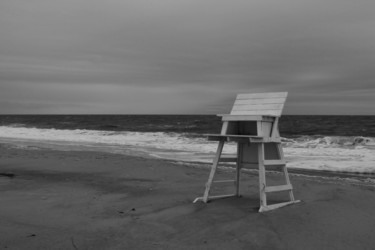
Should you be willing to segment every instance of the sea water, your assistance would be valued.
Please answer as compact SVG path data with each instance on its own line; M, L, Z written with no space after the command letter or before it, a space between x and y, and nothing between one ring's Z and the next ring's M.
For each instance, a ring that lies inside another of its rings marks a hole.
M220 118L212 115L0 115L0 143L6 143L13 146L33 150L47 148L63 150L89 150L160 158L186 162L199 162L206 163L211 162L217 147L217 142L206 141L205 133L219 133L221 126ZM375 175L375 116L283 116L280 121L280 132L288 168L293 169L320 171L328 171L332 173L345 173ZM236 154L236 145L229 143L224 148L224 154L231 155Z

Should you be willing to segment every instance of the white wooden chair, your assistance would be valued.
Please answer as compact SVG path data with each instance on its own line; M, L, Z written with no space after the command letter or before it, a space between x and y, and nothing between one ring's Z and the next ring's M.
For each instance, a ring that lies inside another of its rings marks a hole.
M220 134L208 134L208 140L219 142L216 154L213 160L212 166L203 196L195 199L194 202L200 201L207 202L213 199L235 196L239 196L240 173L242 168L259 168L260 213L288 205L299 202L300 201L294 199L293 190L287 170L278 129L278 122L287 96L287 92L279 92L277 93L268 93L238 94L231 112L227 115L222 115L223 126ZM214 181L215 175L219 162L236 162L236 180L224 180ZM277 168L283 171L285 184L281 185L271 186L266 186L266 168ZM227 195L209 196L211 187L214 182L218 183L233 182L235 185L235 193ZM267 194L273 192L284 192L289 192L289 200L271 205L267 204ZM237 142L237 156L234 158L221 158L224 143L232 141Z

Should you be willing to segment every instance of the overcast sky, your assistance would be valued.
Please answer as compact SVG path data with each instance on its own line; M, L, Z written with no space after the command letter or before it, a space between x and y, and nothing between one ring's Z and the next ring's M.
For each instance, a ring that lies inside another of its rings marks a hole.
M96 114L212 114L228 112L237 93L288 91L289 95L284 114L375 114L375 0L155 0L0 0L0 114L7 114Z

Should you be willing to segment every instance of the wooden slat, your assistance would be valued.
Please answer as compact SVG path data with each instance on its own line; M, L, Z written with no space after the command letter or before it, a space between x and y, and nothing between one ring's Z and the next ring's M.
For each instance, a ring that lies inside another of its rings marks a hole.
M255 115L257 116L239 115L221 114L219 115L217 115L222 117L222 121L264 121L273 122L275 118L274 116L269 116Z
M238 94L235 102L230 113L232 115L254 116L261 115L275 116L277 117L281 116L282 111L287 96L287 92L278 92L276 93L264 93L242 94Z
M300 200L294 200L296 201L292 201L280 203L270 205L262 206L260 207L259 212L264 212L276 209L282 207L286 206L300 202Z
M288 171L286 165L282 168L284 173L285 179L287 184L291 184L289 177ZM285 161L284 153L283 152L282 145L280 144L278 144L277 147L279 155L281 160ZM292 190L289 191L290 200L293 201L295 200L294 195Z
M207 137L209 141L230 141L243 142L262 143L279 143L281 142L280 138L265 137L252 135L230 135L212 134L205 134Z
M289 184L285 184L287 185L270 186L265 187L265 192L278 192L292 190L292 186Z
M248 116L236 115L224 114L220 114L222 115L217 115L222 117L222 121L259 121L263 120L263 117L261 115L253 116Z
M240 194L239 192L240 188L240 175L242 166L241 164L243 157L241 150L242 152L242 145L239 143L237 143L237 152L236 169L236 181L235 185L236 189L236 194L239 198Z
M258 120L262 120L264 115L265 116L277 117L281 116L282 111L288 92L278 92L274 93L264 93L242 94L238 94L232 110L229 115L218 115L223 117L222 120L225 121Z
M283 108L284 104L282 103L278 104L258 104L240 105L235 105L232 107L232 111L246 110L250 111L255 110L280 110Z
M286 164L285 160L265 160L264 163L264 165L269 166L281 165L285 165Z
M279 118L275 118L273 125L272 123L271 137L278 137L280 136L278 130L278 124Z
M268 93L255 93L243 94L239 94L237 95L237 99L255 99L272 98L286 98L288 93L289 92L270 92Z
M224 121L223 124L221 132L221 134L227 134L229 122L228 121Z
M260 201L261 207L263 206L267 206L267 202L265 190L266 184L265 168L264 161L265 155L264 148L264 144L258 144L258 161L259 169L258 173L259 177L259 185Z
M262 115L267 116L271 116L280 117L282 111L280 110L262 110L244 111L241 110L239 111L236 110L231 112L231 115L236 115L247 116L245 115L254 116L258 116Z
M267 104L280 104L285 103L286 98L259 98L255 99L236 99L234 105L243 105L260 104L258 103Z
M225 195L209 196L207 199L207 201L205 201L205 197L199 197L194 200L193 203L196 203L198 201L208 202L210 200L223 198L227 198L237 196L236 194L227 194L229 195Z
M252 137L248 140L252 143L279 143L282 141L278 138L265 137L261 138Z
M224 141L220 141L218 145L215 157L214 157L211 169L208 180L206 184L206 188L203 195L203 201L206 203L208 200L208 198L212 182L218 166L219 161L224 145Z

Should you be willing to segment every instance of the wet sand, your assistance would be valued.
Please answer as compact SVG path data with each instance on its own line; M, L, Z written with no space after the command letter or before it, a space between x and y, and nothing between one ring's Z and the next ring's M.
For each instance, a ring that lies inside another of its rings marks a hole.
M0 144L0 249L341 249L375 249L375 189L374 184L295 175L291 176L296 198L302 200L301 203L265 213L259 213L258 179L256 173L243 174L241 185L242 197L217 200L206 204L202 203L192 204L193 199L202 195L210 169L160 160L95 152L89 152L15 149ZM230 185L221 185L214 188L213 193L227 193L234 188ZM220 171L219 178L227 179L235 174L230 171ZM280 178L280 174L272 173L270 177L270 181ZM283 196L275 196L271 199L278 200Z

